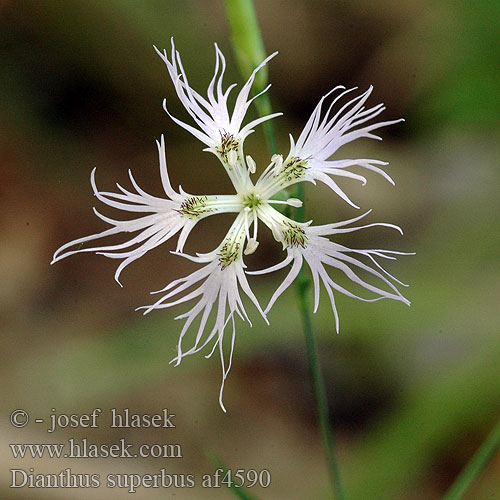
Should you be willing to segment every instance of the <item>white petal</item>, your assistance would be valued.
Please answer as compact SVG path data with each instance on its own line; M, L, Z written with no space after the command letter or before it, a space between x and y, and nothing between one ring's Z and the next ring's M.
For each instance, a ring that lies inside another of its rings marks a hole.
M379 250L353 250L330 241L323 236L355 230L377 225L389 225L382 223L371 224L360 227L347 229L343 227L366 216L368 212L358 217L340 223L321 226L304 226L306 238L304 246L299 245L287 247L287 258L281 263L268 269L261 271L248 272L248 274L259 274L280 269L293 261L291 269L285 279L274 293L264 313L267 313L276 300L298 275L304 258L310 268L313 280L314 302L314 312L316 312L319 304L320 296L320 279L328 294L335 319L336 329L338 333L339 321L333 290L335 290L353 298L368 302L372 302L387 298L399 301L409 305L409 301L403 297L393 282L403 284L391 275L376 261L375 257L391 258L393 254L398 252ZM375 295L367 298L359 296L346 289L334 281L327 272L328 267L339 270L354 283ZM361 270L376 280L382 283L383 288L363 279L355 272L356 268ZM363 262L358 258L351 257L352 252L358 257L365 257L375 268Z
M162 135L161 142L157 142L159 157L161 179L166 194L171 198L159 198L146 193L138 184L129 170L129 177L135 192L128 190L117 184L119 193L98 191L95 179L95 167L91 174L91 185L97 199L108 206L128 213L133 212L142 216L128 220L116 220L100 214L95 208L94 211L99 218L113 227L96 234L76 239L60 247L54 254L52 263L75 254L85 252L95 252L110 258L124 259L116 270L115 279L121 285L119 278L121 272L127 265L136 260L152 249L162 244L180 232L177 249L181 251L190 232L198 221L217 212L217 196L207 197L194 197L186 193L180 194L173 190L168 177L165 155L165 143ZM85 248L80 245L117 234L123 234L128 239L119 243L99 245ZM220 196L221 212L234 210L233 196ZM197 212L187 214L183 204L194 200L201 203L201 207L196 206ZM205 203L212 203L213 208L206 209ZM135 232L140 232L133 236L129 234Z
M332 178L337 176L350 177L366 184L366 180L363 176L343 170L356 165L379 174L393 184L391 177L379 166L387 163L376 160L354 159L333 161L328 159L343 145L362 137L380 139L371 131L402 121L392 120L365 125L368 121L372 120L386 109L381 103L366 110L364 105L374 88L370 86L368 90L344 104L334 115L332 111L333 107L341 98L354 89L346 90L336 96L324 114L322 110L325 99L328 95L340 88L335 88L327 95L323 96L311 115L296 143L292 139L288 158L299 158L307 163L305 173L305 180L313 181L318 180L326 184L338 195L352 206L356 206ZM288 183L280 186L281 190L297 182L297 179L290 179Z

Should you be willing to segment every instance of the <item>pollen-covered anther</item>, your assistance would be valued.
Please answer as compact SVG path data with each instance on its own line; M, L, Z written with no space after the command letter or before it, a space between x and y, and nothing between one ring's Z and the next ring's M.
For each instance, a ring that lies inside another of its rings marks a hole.
M238 149L241 142L231 134L225 132L221 133L220 144L216 147L216 151L222 160L226 162L232 170L235 166L238 159Z
M230 167L233 168L235 167L238 159L238 154L235 149L231 150L227 153L227 160Z
M247 155L246 158L247 163L249 172L253 175L256 171L256 163L250 155Z
M259 242L255 239L253 238L249 238L245 249L244 252L245 255L249 255L254 253L258 247L259 246Z
M300 199L296 198L289 198L285 201L286 200L273 200L275 199L268 200L268 203L271 204L283 205L287 205L291 206L295 208L299 208L302 207L303 203Z
M274 163L274 167L273 170L275 175L277 175L280 173L283 163L283 156L280 154L274 154L271 158L272 163Z
M295 208L299 208L302 207L303 203L300 199L296 198L289 198L286 202L287 204Z

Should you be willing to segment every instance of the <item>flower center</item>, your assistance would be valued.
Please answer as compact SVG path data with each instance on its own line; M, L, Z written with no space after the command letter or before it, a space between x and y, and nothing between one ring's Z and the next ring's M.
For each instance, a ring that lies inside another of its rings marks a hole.
M262 204L262 197L258 194L252 192L248 194L243 197L243 204L244 208L249 208L247 209L252 210L258 207Z

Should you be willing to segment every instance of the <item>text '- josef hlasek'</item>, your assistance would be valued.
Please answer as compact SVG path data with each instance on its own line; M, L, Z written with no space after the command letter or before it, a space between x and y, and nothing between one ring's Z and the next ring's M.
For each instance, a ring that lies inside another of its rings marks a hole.
M109 414L110 419L109 428L175 428L174 418L175 414L169 412L167 408L162 409L159 413L151 414L145 414L135 413L126 408L122 410L111 408ZM100 419L103 413L102 409L98 408L93 409L90 413L57 413L55 408L52 408L48 419L40 418L35 418L34 423L39 424L48 423L47 433L52 433L58 429L71 428L96 428L100 427ZM30 421L30 416L26 410L18 409L11 412L10 419L12 426L19 428L26 427Z

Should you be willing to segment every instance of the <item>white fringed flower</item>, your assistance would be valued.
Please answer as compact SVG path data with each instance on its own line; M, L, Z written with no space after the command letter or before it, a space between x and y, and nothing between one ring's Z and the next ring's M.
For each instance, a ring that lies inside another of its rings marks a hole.
M276 300L297 276L305 259L311 271L314 285L314 312L319 306L321 282L329 295L338 333L339 323L334 291L368 302L388 298L409 304L395 284L406 286L387 272L379 263L379 259L392 259L403 253L385 250L353 250L331 241L328 237L369 227L384 226L400 229L390 224L375 223L357 227L348 226L368 214L347 221L319 226L297 222L277 210L275 206L298 208L303 203L283 190L301 181L324 182L342 199L354 205L333 179L339 175L367 182L363 176L350 172L347 168L357 165L390 178L379 166L386 162L364 159L329 159L342 145L361 137L378 138L372 131L400 120L365 124L386 109L381 104L368 109L364 107L372 89L344 104L334 115L333 108L348 91L339 92L323 115L322 109L325 98L344 87L337 87L321 99L296 142L290 135L291 146L287 157L275 154L256 182L250 179L257 169L256 161L244 153L243 143L255 126L281 114L276 113L242 124L249 106L258 95L250 98L250 91L256 74L275 54L268 57L256 68L237 96L232 113L228 110L228 96L234 84L223 90L222 84L226 63L217 45L215 71L205 98L190 87L180 56L172 42L171 56L156 49L166 65L178 96L196 126L171 118L206 145L206 149L217 156L232 181L236 193L232 195L192 195L172 188L167 171L163 135L158 145L161 180L166 197L160 199L141 190L130 173L130 180L136 192L128 191L117 184L119 193L102 192L97 189L93 170L91 180L95 196L103 203L113 208L142 215L131 220L113 220L95 211L98 217L113 226L99 233L74 240L55 251L53 263L76 253L91 252L122 260L115 273L117 282L123 269L151 249L178 235L175 254L201 266L187 276L173 281L157 293L162 295L153 304L139 308L147 313L153 310L173 307L194 300L194 305L176 318L185 321L180 333L176 357L171 361L178 365L184 357L211 347L207 357L218 349L223 367L219 401L225 412L222 400L224 384L230 369L235 341L235 318L250 322L242 300L242 292L252 302L264 319ZM212 252L190 256L182 252L186 239L199 220L215 214L235 212L235 220L220 244ZM246 272L243 257L258 250L258 221L267 227L286 252L286 257L281 263L261 271ZM284 268L291 264L290 271L273 295L266 309L262 310L247 280L247 274L261 274ZM341 273L370 296L364 297L346 289L329 275L329 270ZM98 246L80 247L89 242L124 232L127 238L125 242ZM229 322L232 330L228 347L224 347L224 333ZM191 328L194 338L189 347L185 346Z

